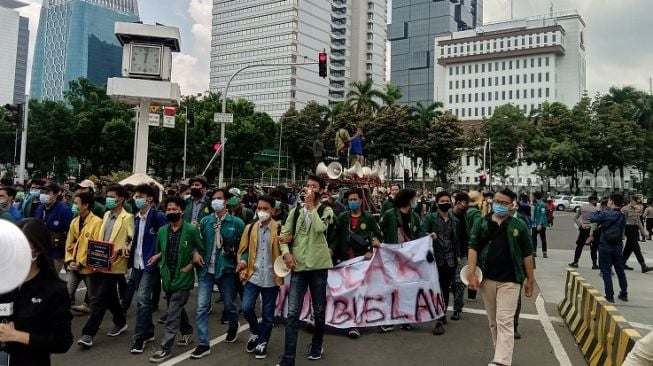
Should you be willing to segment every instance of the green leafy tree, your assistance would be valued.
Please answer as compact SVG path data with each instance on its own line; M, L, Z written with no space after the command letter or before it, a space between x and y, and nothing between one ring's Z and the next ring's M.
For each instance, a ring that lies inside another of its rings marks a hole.
M382 98L385 105L388 106L394 106L398 100L399 100L404 96L399 87L393 85L393 84L389 82L384 85L383 96Z
M447 111L433 120L428 131L427 147L429 152L428 158L431 163L431 167L435 170L438 180L441 184L446 185L453 183L450 178L456 170L462 152L461 147L463 147L465 142L463 135L463 129L462 124L456 116Z
M417 102L416 106L412 107L412 117L418 132L414 137L411 143L411 147L410 152L414 158L420 158L422 161L422 189L425 190L426 186L425 180L426 170L430 163L431 151L429 146L430 142L429 132L433 123L438 117L442 116L442 112L438 110L444 106L441 102L434 102L426 105L421 102Z
M383 100L385 95L381 91L374 89L374 85L372 79L368 79L364 81L358 81L351 84L350 90L347 94L347 103L354 107L354 110L359 114L371 114L379 110L380 106L377 100Z
M519 108L511 104L507 104L496 108L491 118L484 120L481 130L484 136L489 136L491 140L491 163L492 175L501 177L505 181L507 168L514 167L517 161L517 148L518 144L527 138L530 130L527 118Z

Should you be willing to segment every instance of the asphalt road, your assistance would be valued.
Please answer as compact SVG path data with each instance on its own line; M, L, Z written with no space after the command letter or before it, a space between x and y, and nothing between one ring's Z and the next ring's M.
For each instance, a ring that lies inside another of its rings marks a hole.
M310 342L310 333L304 330L300 331L297 359L296 365L350 365L354 366L389 365L431 366L436 365L487 365L492 359L493 349L480 295L478 301L467 303L461 321L449 321L444 336L432 336L433 323L424 323L416 326L410 331L397 330L386 334L378 334L375 329L364 330L361 338L353 340L336 330L329 331L325 338L325 351L323 359L318 361L305 360L306 348ZM556 307L564 290L564 271L573 254L573 245L576 233L571 222L572 213L556 213L557 218L553 229L548 232L550 247L550 259L538 258L536 276L538 288L532 298L523 297L523 306L519 329L524 338L515 341L514 365L542 366L557 365L587 365L565 324L561 321ZM188 347L173 346L173 357L161 365L246 365L275 366L283 352L283 324L276 325L273 331L266 360L257 360L244 349L249 332L242 316L238 342L227 344L223 342L227 326L218 324L222 304L214 304L215 310L210 317L210 334L212 339L212 354L200 360L189 359L189 355L196 343ZM132 340L135 310L133 306L128 313L129 332L114 339L105 335L112 325L110 314L106 316L100 332L94 339L95 346L90 349L84 349L74 344L67 354L53 356L53 365L78 366L147 365L152 348L140 355L130 354ZM76 315L73 322L73 333L79 338L86 316ZM188 307L190 315L194 313L196 298L192 296ZM157 324L156 333L157 341L161 339L163 326ZM587 252L581 261L589 262ZM155 312L155 319L162 314ZM80 290L78 298L84 294Z

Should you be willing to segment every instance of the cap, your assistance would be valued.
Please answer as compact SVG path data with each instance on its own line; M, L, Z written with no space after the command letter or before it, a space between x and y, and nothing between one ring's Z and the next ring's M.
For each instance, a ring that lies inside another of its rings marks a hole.
M23 283L28 274L31 264L31 249L28 240L20 229L12 223L6 220L0 220L0 278L3 278L0 282L0 294L4 294L13 290Z
M51 191L56 194L60 192L61 191L61 187L58 184L54 183L50 183L43 186L39 187L40 190L47 190Z
M282 255L280 255L275 259L273 267L274 271L275 274L279 277L286 277L292 271L286 265Z
M231 188L230 190L229 188L229 193L236 197L240 198L241 194L241 193L240 189L236 188Z
M92 180L86 179L76 185L78 186L76 187L89 188L94 191L95 189L95 185Z
M195 182L200 182L204 187L208 188L209 186L208 182L205 177L201 176L196 176L194 177L189 179L189 185L191 185Z

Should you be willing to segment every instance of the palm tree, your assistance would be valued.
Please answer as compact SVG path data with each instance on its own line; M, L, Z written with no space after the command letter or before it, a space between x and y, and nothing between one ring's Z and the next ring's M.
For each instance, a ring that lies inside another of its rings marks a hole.
M426 139L428 139L428 133L424 132L429 130L433 119L442 115L442 113L439 109L443 107L443 103L438 101L425 105L421 102L417 102L416 106L412 107L412 114L415 121L419 123L420 129L420 135L419 140L423 140L421 146L426 147ZM415 158L420 157L422 158L422 189L425 190L425 175L428 162L428 152L423 148L415 150L419 151L415 154Z
M366 113L372 113L380 108L379 104L373 99L377 98L383 100L384 95L381 91L374 89L373 81L370 79L363 81L358 81L351 84L351 90L346 94L348 104L354 107L357 114Z
M386 106L391 106L395 105L397 100L402 99L403 95L400 88L396 86L389 82L385 84L383 94L383 100Z

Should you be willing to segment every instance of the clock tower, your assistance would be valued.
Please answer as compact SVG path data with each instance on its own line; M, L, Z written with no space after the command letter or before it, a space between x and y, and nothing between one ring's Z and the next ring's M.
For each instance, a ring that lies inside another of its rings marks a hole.
M109 78L107 85L107 94L114 101L138 106L138 116L136 126L135 150L133 173L131 183L148 182L147 171L148 140L149 130L148 119L150 105L165 106L178 106L181 96L179 85L171 82L172 52L180 52L180 33L178 28L160 25L151 25L139 23L116 22L114 27L116 36L123 47L122 68L122 78Z

